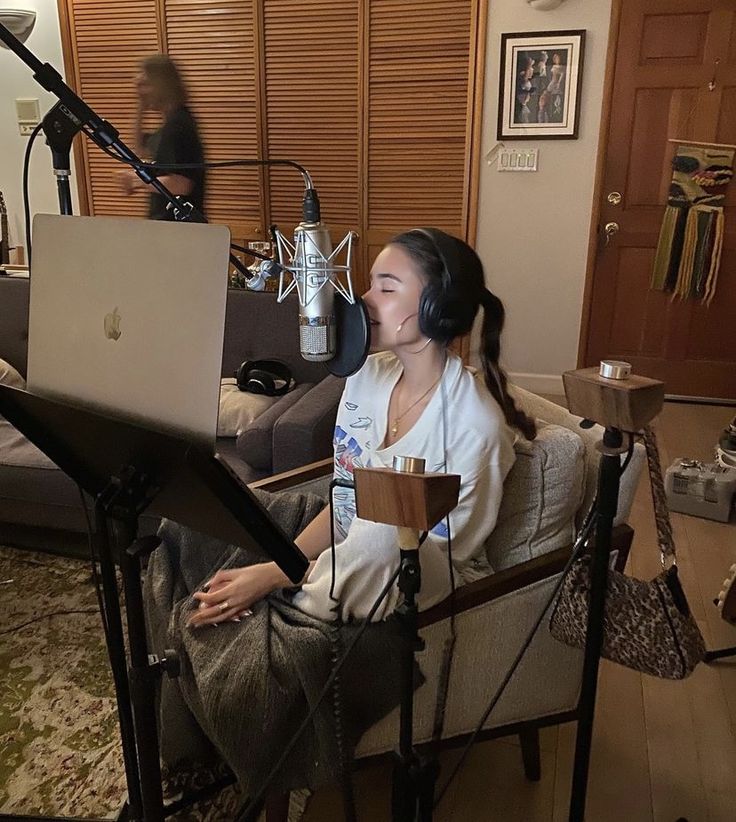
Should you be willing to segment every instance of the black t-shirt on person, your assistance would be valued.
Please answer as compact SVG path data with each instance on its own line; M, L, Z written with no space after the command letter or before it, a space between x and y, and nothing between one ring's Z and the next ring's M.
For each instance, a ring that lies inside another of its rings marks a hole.
M195 119L187 107L183 106L173 112L159 130L147 138L146 143L147 152L157 164L204 163L204 152ZM191 192L186 198L199 212L204 213L205 178L205 169L183 169L170 171L162 170L158 175L178 174L192 180L194 184ZM149 219L173 221L174 217L172 210L167 208L167 199L155 191L149 198Z

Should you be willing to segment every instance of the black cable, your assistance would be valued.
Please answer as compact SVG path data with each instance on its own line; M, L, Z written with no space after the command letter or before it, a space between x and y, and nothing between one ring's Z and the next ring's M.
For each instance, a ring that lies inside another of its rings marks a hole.
M334 595L334 589L336 578L336 546L334 522L334 489L337 487L352 489L356 488L354 482L333 478L330 483L329 488L330 528L331 550L331 584L329 594L330 601L339 602Z
M439 678L433 725L432 737L433 741L438 741L441 737L444 727L447 698L457 636L456 631L456 584L452 552L452 535L449 511L445 519L447 531L447 546L449 573L451 590L450 597L450 634L445 643L439 674ZM449 472L448 464L446 392L443 379L440 383L442 405L443 455L445 475Z
M270 784L288 757L303 733L309 725L322 701L330 690L334 681L356 644L361 638L384 599L398 578L400 571L400 566L387 582L374 603L365 621L351 641L337 665L333 669L315 703L285 748L279 759L275 764L261 787L250 802L243 813L238 816L237 822L252 822L253 816L260 808L261 802Z
M31 134L24 154L23 175L23 194L24 220L28 261L29 271L31 266L32 250L31 228L30 211L29 188L29 172L31 151L34 141L43 127L43 123L39 123L34 129Z
M516 670L551 605L557 596L574 562L587 544L590 533L597 520L598 499L596 494L577 535L570 557L563 570L559 580L506 675L490 702L481 719L463 750L459 759L436 799L434 803L434 808L438 806L461 767L469 752L491 713L495 707ZM632 437L629 444L627 456L620 470L619 480L623 475L633 456L634 442Z
M633 435L631 435L629 439L629 444L626 457L621 467L620 471L620 475L623 475L632 459L634 450L634 446L635 444Z
M335 723L335 733L337 744L340 767L340 780L343 797L344 822L357 822L357 817L351 768L351 761L345 741L343 723L342 684L342 680L338 670L333 682L333 711ZM330 635L332 651L331 658L332 668L337 667L341 654L341 630L343 626L341 617L330 626Z
M85 517L87 532L88 543L92 572L93 581L102 625L107 647L110 648L110 641L108 623L106 611L102 594L102 589L97 566L98 560L95 548L92 525L82 487L77 483L77 487Z
M78 614L96 614L98 613L97 609L71 609L52 612L38 616L11 628L0 631L0 635L16 632L30 625L42 620L58 616L64 616Z
M195 163L173 164L159 164L135 160L129 160L114 152L107 146L96 141L94 133L86 128L82 128L85 135L93 141L102 151L113 159L121 163L137 169L139 168L148 172L223 168L238 167L279 165L292 167L296 169L303 175L310 176L306 168L294 161L286 159L245 159Z
M597 519L597 497L590 508L570 556L552 593L531 629L507 673L491 699L482 717L462 751L460 756L449 776L435 800L434 807L438 806L463 764L492 711L500 699L532 641L546 614L552 604L555 600L574 562L587 544L590 532Z

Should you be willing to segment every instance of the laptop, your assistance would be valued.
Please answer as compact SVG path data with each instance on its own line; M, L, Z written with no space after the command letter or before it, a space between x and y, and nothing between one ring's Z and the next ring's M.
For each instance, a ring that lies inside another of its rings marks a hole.
M166 433L174 434L213 451L216 434L228 279L229 229L223 225L176 223L127 218L37 215L33 223L33 256L30 281L29 329L27 379L29 392L95 410Z

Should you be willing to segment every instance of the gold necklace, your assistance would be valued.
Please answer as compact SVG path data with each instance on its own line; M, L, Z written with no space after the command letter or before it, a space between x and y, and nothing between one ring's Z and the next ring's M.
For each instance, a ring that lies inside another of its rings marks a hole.
M395 437L398 431L399 424L402 418L411 410L434 389L441 379L441 375L425 392L400 414L394 418L390 431L392 437Z

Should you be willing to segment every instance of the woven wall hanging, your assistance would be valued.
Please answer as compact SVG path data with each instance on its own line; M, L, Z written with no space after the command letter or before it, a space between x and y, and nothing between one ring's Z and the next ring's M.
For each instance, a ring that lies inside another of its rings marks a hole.
M682 298L699 298L709 305L715 293L724 235L724 223L723 202L725 198L724 188L733 176L734 150L680 145L673 159L673 175L655 257L651 288L670 292Z

